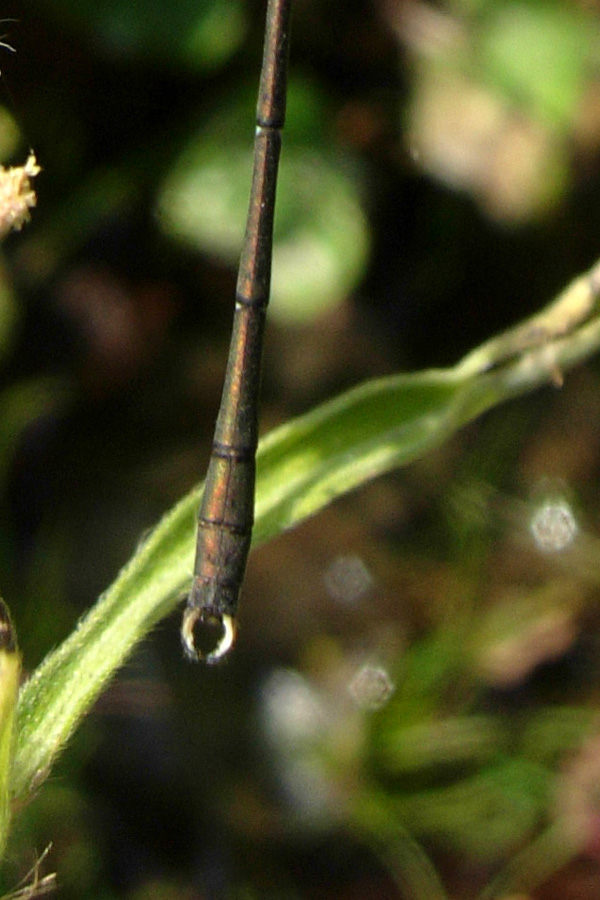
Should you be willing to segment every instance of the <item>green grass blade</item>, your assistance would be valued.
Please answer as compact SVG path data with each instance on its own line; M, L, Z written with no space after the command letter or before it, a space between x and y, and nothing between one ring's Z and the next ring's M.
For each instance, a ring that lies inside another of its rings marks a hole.
M365 383L279 428L260 443L258 462L255 544L263 541L315 514L340 495L393 468L408 463L444 441L459 428L493 406L543 384L560 381L561 373L600 348L600 317L596 315L595 300L600 280L599 267L574 282L545 312L481 346L453 368L390 377ZM21 690L18 706L17 743L11 781L13 795L24 798L46 776L55 758L114 671L120 666L131 649L162 617L172 610L191 582L196 512L201 491L200 487L189 494L163 518L110 587L62 645L48 655Z

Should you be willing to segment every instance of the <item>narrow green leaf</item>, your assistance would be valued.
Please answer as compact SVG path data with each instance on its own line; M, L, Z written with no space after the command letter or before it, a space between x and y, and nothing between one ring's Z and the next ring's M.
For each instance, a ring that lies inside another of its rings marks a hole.
M259 543L313 515L337 497L391 469L415 460L490 407L546 383L559 381L564 370L589 356L600 347L600 322L595 303L600 280L600 265L576 281L543 313L475 350L454 368L384 378L363 384L274 431L260 443L258 466L255 543ZM81 621L71 636L45 659L21 690L18 707L17 745L10 788L17 797L25 797L47 774L54 760L111 675L120 666L132 648L162 617L172 610L191 582L195 521L201 487L191 492L162 519L109 589Z

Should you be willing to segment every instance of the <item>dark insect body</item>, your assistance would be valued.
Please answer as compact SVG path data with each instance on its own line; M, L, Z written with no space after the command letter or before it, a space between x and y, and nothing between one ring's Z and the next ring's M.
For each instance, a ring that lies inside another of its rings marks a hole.
M216 662L230 649L235 637L237 607L251 542L254 517L255 459L258 437L258 415L263 337L270 290L273 229L277 178L286 103L291 0L268 0L265 41L257 107L252 186L243 248L239 265L233 326L224 386L202 501L199 512L194 577L182 623L182 642L190 658ZM209 639L210 649L203 650L199 645L200 637Z

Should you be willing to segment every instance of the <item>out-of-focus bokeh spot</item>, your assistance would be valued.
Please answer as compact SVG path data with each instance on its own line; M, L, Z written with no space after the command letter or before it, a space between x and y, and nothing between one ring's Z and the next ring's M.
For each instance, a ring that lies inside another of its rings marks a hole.
M333 600L342 603L352 605L364 600L371 590L374 584L372 576L363 560L358 555L351 555L337 557L331 564L325 573L324 578L326 589Z
M573 511L566 501L561 503L557 501L544 503L536 509L531 519L530 528L533 539L540 550L546 553L560 552L570 546L575 539L579 529Z
M600 130L591 100L599 88L595 60L600 33L596 16L575 3L544 2L533 4L522 2L469 3L437 8L426 2L412 0L406 3L388 2L386 9L389 21L411 56L414 73L411 99L406 116L406 143L415 164L454 189L469 193L490 217L512 225L540 219L559 204L572 183L571 157L600 143Z
M385 669L370 665L364 665L353 677L349 684L348 689L352 698L360 708L367 710L378 710L385 705L393 693L394 689L393 683Z

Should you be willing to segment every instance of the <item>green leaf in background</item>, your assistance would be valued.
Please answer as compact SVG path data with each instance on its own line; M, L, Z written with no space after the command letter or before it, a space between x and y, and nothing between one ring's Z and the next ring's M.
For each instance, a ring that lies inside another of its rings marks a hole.
M319 128L303 129L303 123L323 120L324 99L306 82L290 82L287 118L295 125L286 132L278 190L272 275L272 316L276 319L299 322L312 318L338 303L354 289L364 273L368 255L368 228L360 197L357 176L320 147ZM237 97L234 102L204 127L180 156L161 189L157 205L159 221L166 232L176 239L233 266L239 259L247 210L252 162L251 128L253 104Z
M351 812L352 822L356 830L384 863L406 900L450 900L433 865L421 846L392 812L385 793L370 790L361 792L358 801Z
M496 860L519 845L533 833L543 814L549 790L550 772L519 759L508 759L454 784L417 793L411 797L399 797L395 804L396 812L414 833L441 838L469 856L490 861Z
M380 751L377 756L387 771L397 776L415 774L429 768L433 771L442 766L453 766L478 765L494 756L502 745L504 735L497 719L491 716L467 716L433 720L402 728L394 728L391 723L393 710L386 717L388 726L382 738Z
M557 706L550 708L542 708L530 715L521 735L521 751L522 755L537 763L548 766L554 765L563 756L566 749L574 752L579 748L584 737L594 734L597 726L597 713L595 709L570 706Z
M241 0L174 0L167 4L159 0L106 0L100 3L82 0L39 0L76 29L86 32L102 53L127 60L144 58L198 70L210 70L223 64L236 51L243 41L246 30L245 6Z

